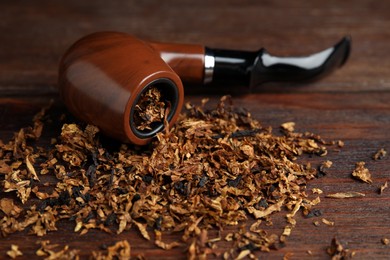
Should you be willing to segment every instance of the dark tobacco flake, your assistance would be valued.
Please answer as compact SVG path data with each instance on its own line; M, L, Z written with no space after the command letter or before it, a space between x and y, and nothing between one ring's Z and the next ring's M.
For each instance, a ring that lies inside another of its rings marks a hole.
M161 230L162 224L163 219L162 216L159 216L155 221L155 229L160 230Z
M124 188L118 187L116 189L118 195L123 195L128 193L128 190Z
M96 216L95 212L92 211L88 213L87 217L83 219L84 224L85 223L88 223L89 221L90 220L95 218Z
M242 178L241 174L240 176L237 177L233 180L229 180L228 182L228 186L233 187L237 187L240 182Z
M59 194L58 198L48 198L40 202L38 207L38 211L42 212L46 209L44 208L48 207L48 206L52 208L56 206L69 205L70 201L71 201L71 197L68 191L63 191Z
M321 210L319 209L314 209L310 210L308 214L306 216L307 218L318 217L322 215L323 214Z
M98 160L98 156L96 151L92 151L91 155L92 154L93 165L94 164L96 166L98 166L99 165Z
M126 173L129 173L134 171L134 167L132 166L127 166L123 168Z
M153 178L154 177L150 174L145 174L147 175L142 176L142 181L149 184L152 182Z
M90 165L87 170L86 173L87 178L88 176L89 185L90 187L94 187L94 186L96 182L96 165L94 164L95 165Z
M58 204L59 206L64 205L69 205L70 201L71 201L71 197L68 191L66 190L61 192L58 198Z
M104 222L104 225L107 226L112 226L116 221L117 217L115 213L110 213L112 214L109 214Z
M200 187L204 187L206 184L208 180L208 177L205 175L203 175L200 179L198 185Z
M108 187L110 187L111 189L113 182L115 173L115 169L113 167L110 172L109 182L108 183Z
M251 173L253 174L260 173L261 172L261 168L260 167L256 165L256 167L255 165L252 169L251 167Z
M262 198L258 204L258 207L261 207L265 209L268 208L269 205L268 204L266 199Z
M80 197L84 199L84 194L80 191L83 190L83 187L78 186L74 186L73 188L72 186L72 197L75 198Z
M185 181L181 181L174 184L175 191L176 190L179 194L184 196L187 195L188 190L187 187L187 182Z
M171 184L172 182L171 176L165 175L163 175L162 177L163 181L162 179L162 185L164 185Z
M141 197L138 193L134 195L131 201L133 202L131 203L133 203L141 199Z
M238 248L239 251L247 250L254 251L259 248L254 244L251 242L247 244Z
M89 202L91 198L91 194L87 192L84 196L83 198L86 203L88 203Z

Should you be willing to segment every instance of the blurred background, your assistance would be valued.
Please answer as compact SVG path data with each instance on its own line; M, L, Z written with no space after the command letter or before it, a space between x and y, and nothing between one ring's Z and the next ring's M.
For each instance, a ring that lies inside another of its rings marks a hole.
M346 67L324 81L317 82L308 88L299 88L294 91L374 91L390 89L390 78L389 74L390 62L390 1L361 0L357 1L288 1L280 0L272 1L244 0L240 1L224 0L207 1L179 0L158 1L154 0L138 1L104 0L88 1L71 0L63 1L37 0L12 1L2 0L0 6L0 95L16 95L20 93L33 95L56 94L57 67L61 56L72 43L84 35L98 31L122 31L148 40L203 44L211 47L255 50L264 47L274 55L303 55L318 51L331 46L345 35L351 35L353 42L353 53Z

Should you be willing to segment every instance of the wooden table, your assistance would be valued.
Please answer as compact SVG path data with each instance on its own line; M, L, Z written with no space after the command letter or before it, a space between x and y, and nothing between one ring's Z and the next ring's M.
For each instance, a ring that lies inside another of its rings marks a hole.
M317 207L323 211L323 217L335 222L334 226L321 225L317 228L313 224L314 219L306 219L298 213L298 223L284 248L266 253L257 253L261 259L280 259L288 253L292 253L291 259L327 259L326 249L335 235L346 247L356 252L355 259L369 259L390 258L390 245L382 245L381 238L390 238L390 188L380 196L377 189L386 181L390 181L389 155L380 161L372 161L372 156L380 147L390 151L390 2L369 0L351 1L225 1L181 1L177 0L157 1L80 1L76 0L58 1L39 0L35 1L1 1L0 9L0 138L7 142L16 130L31 123L32 116L51 100L55 100L54 111L59 113L67 111L57 96L56 84L58 62L65 49L77 39L91 32L106 30L122 31L147 39L166 41L203 44L214 47L255 50L265 46L271 53L279 55L302 55L318 51L332 45L345 35L352 35L353 47L351 57L345 66L323 80L304 85L266 84L252 94L233 96L235 104L249 109L256 119L277 129L282 122L295 121L297 130L317 133L327 140L343 140L346 146L339 152L331 152L327 158L335 163L326 177L309 182L308 190L314 187L322 189L321 202ZM82 237L72 231L74 223L62 222L58 225L59 231L50 233L43 238L58 244L81 250L81 256L85 258L104 243L109 244L125 238L131 243L133 255L143 254L147 258L185 258L184 248L165 251L145 242L137 232L126 232L118 236L92 230ZM35 243L37 237L21 232L0 239L0 258L5 258L11 244L19 244L24 258L34 258L38 247ZM373 176L373 184L360 183L350 177L357 161L365 161ZM365 193L364 198L338 200L325 198L325 194L348 190ZM206 95L213 102L219 99L220 94L207 94L187 95L185 100L197 103ZM272 231L280 233L285 223L283 215L275 215Z

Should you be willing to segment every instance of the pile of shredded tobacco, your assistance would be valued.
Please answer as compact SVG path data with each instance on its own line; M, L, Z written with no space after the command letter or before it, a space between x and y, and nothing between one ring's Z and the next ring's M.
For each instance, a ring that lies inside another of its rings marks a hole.
M275 248L275 243L284 242L291 233L296 224L294 217L301 208L304 214L309 214L311 207L319 202L319 198L309 199L306 192L306 184L319 173L309 163L301 164L296 159L304 154L326 156L328 145L338 145L334 142L326 142L317 135L310 133L298 133L294 131L294 123L290 122L282 125L280 133L274 134L271 127L264 127L243 108L234 107L229 97L223 97L215 109L205 109L205 100L200 107L186 103L186 112L182 114L174 127L158 134L149 147L139 148L124 143L118 148L106 147L96 126L70 123L63 124L60 136L52 138L52 144L45 148L35 145L43 130L45 113L44 108L34 119L34 126L21 129L8 143L0 142L0 166L1 192L17 194L13 197L0 199L0 228L3 236L27 229L32 234L43 236L49 232L58 232L57 224L59 220L74 223L74 231L82 235L93 229L120 234L134 228L147 240L159 247L167 250L185 244L189 258L217 254L219 241L230 241L233 249L221 254L225 258L236 258L253 257L256 250L267 251ZM280 210L287 210L287 223L280 235L266 233L263 226L272 223L271 216ZM124 242L115 246L106 255L130 255L130 243ZM222 230L227 226L237 226L237 231L216 237L211 235L210 230ZM177 231L182 236L179 241L167 243L163 240L164 234ZM58 254L47 247L46 241L39 251L39 256ZM73 256L78 252L63 248L63 252ZM104 258L105 253L93 252L96 258ZM19 254L17 246L11 254ZM51 176L50 182L40 180Z
M164 101L162 101L162 95L158 88L152 87L154 88L150 88L143 93L141 95L137 103L134 108L134 114L133 118L135 126L137 129L142 131L147 130L153 130L153 123L162 123L165 115L166 105Z

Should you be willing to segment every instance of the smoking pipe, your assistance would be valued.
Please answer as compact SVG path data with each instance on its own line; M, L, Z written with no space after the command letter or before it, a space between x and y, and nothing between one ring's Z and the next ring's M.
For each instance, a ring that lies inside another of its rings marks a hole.
M153 87L157 88L161 93L163 101L169 108L166 119L170 126L175 122L183 104L184 94L182 82L198 85L209 84L218 84L233 85L239 87L253 87L268 81L294 81L319 78L344 64L348 57L350 48L350 40L347 36L334 46L320 52L304 57L277 57L270 54L264 49L257 51L244 51L213 49L199 45L146 42L124 33L112 32L99 32L87 36L79 40L71 46L61 59L59 71L59 92L64 102L70 111L84 121L96 125L106 134L119 140L140 145L147 144L156 134L164 128L164 122L154 123L152 129L142 130L137 129L134 122L135 107L143 93Z

